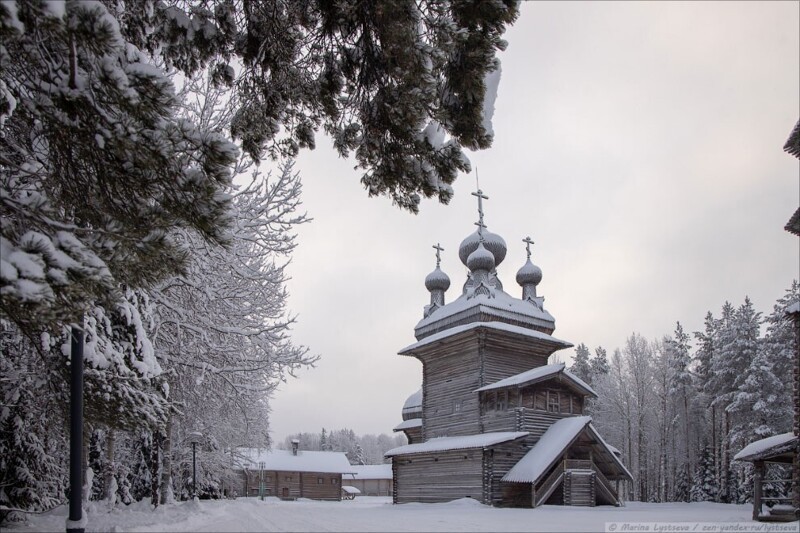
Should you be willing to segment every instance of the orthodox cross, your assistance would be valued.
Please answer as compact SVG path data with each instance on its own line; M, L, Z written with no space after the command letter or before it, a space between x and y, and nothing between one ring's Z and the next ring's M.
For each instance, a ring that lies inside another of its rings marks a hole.
M527 260L528 259L529 260L531 255L530 246L530 245L534 244L534 243L528 235L526 238L521 241L526 243Z
M432 246L436 251L436 267L438 268L440 265L440 252L444 251L444 248L440 246L440 243L435 244L437 245Z
M490 198L484 194L479 188L476 192L471 193L472 195L478 197L478 202L479 220L476 224L479 228L479 235L483 236L482 235L482 229L487 228L483 221L484 215L482 205L482 200L487 200Z

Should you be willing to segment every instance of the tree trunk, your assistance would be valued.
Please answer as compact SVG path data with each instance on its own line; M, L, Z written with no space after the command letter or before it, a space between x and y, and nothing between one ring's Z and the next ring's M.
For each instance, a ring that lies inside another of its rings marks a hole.
M116 482L114 482L115 472L115 466L114 462L115 452L115 430L109 427L106 431L106 467L104 475L104 480L105 492L104 499L108 501L112 504L116 501Z
M722 463L721 467L722 473L722 481L721 485L722 499L722 503L730 503L729 485L730 481L729 476L730 472L729 457L729 415L726 410L724 413L724 429L722 437Z
M159 484L160 478L159 473L160 469L159 452L161 441L161 435L159 431L154 431L153 434L151 454L151 503L155 508L160 504L159 493Z
M161 504L169 504L174 503L174 495L172 485L172 415L168 415L164 434L162 455L161 470L160 501Z
M685 461L684 470L686 482L690 488L691 485L691 475L692 469L690 453L690 443L689 436L690 432L688 398L685 386L683 390L684 408L684 421L685 443ZM690 494L691 490L688 490L685 495L685 501L687 502L691 501Z
M720 471L719 466L720 462L718 453L717 438L716 408L712 404L711 408L712 444L712 457L715 487L716 490L714 500L718 502L720 501L720 493L719 489L720 483Z

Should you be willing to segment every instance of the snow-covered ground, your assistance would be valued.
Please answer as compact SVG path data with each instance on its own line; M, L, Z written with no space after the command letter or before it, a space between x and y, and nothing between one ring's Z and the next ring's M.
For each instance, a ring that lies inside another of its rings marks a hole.
M354 501L320 502L307 500L284 502L271 497L263 501L253 498L224 501L185 502L157 508L154 512L146 502L116 509L112 512L95 507L88 515L89 521L86 531L166 531L170 532L201 531L393 531L604 531L607 522L655 522L726 523L737 522L758 525L750 520L751 506L708 503L683 503L651 504L632 502L621 508L603 506L592 508L545 506L535 509L504 509L488 507L467 499L441 504L414 504L392 505L389 497L357 497ZM64 531L67 509L63 506L41 515L32 516L27 524L14 524L7 530L13 532L44 531ZM780 531L797 531L796 521L792 528Z

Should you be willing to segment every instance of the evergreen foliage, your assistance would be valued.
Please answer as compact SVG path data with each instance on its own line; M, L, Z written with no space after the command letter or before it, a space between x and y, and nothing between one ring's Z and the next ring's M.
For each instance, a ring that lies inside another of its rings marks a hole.
M592 380L592 367L590 363L591 354L588 348L585 344L581 343L576 348L573 363L569 368L569 371L579 378L588 383L591 384Z

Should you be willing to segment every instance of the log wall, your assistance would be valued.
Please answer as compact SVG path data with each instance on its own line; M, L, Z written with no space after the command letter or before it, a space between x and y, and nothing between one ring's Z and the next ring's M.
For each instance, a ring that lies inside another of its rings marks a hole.
M524 440L510 443L505 443L495 446L490 450L484 452L484 461L486 466L484 479L485 497L486 502L494 506L530 506L530 483L505 483L501 482L502 477L527 454L530 449L528 444Z
M426 441L431 438L446 436L473 435L479 432L479 417L478 394L474 392L480 385L480 372L479 347L473 343L469 346L455 347L457 351L425 357L423 361L423 437Z
M398 456L393 459L393 471L395 479L394 503L422 502L427 503L443 502L468 497L484 502L483 493L483 455L481 450L456 450L456 451Z
M258 496L260 479L264 482L264 496L294 499L302 497L311 499L328 500L341 500L341 474L276 471L263 471L263 478L258 471L241 471L241 490L240 494L248 496ZM319 483L320 478L323 482Z

